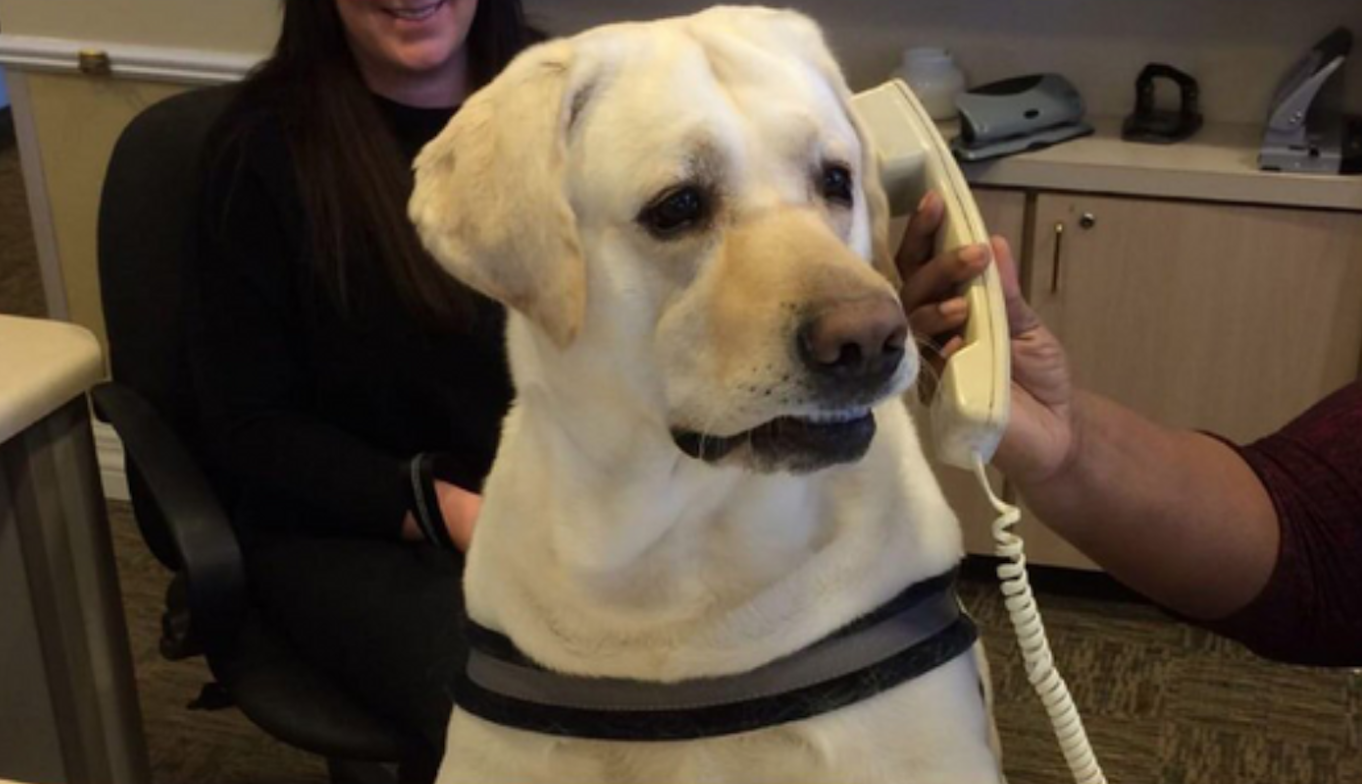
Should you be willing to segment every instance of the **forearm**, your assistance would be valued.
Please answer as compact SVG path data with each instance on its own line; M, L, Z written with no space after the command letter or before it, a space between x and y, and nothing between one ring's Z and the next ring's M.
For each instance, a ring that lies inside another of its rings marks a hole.
M1200 433L1164 428L1105 398L1079 392L1074 411L1076 446L1074 457L1057 473L1033 484L1014 480L1031 509L1049 526L1119 580L1173 610L1193 618L1212 619L1223 617L1246 605L1263 589L1272 573L1279 548L1279 531L1273 503L1249 466L1228 446Z

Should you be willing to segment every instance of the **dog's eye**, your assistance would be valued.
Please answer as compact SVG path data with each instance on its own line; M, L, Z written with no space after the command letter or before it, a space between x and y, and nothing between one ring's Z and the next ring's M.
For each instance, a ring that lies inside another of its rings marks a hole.
M651 233L658 238L667 239L704 222L709 213L709 201L707 195L701 188L694 186L683 186L665 194L643 210L639 217L639 222Z
M824 167L822 174L822 193L825 199L843 206L851 206L853 202L853 181L852 174L846 166L839 164L829 164Z

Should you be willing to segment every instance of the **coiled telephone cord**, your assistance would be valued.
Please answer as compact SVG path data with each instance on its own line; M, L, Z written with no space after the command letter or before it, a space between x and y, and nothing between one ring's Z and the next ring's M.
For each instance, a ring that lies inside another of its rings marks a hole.
M996 555L1006 560L996 568L1006 608L1017 638L1029 680L1039 697L1049 717L1065 760L1077 784L1106 784L1106 780L1087 737L1081 718L1064 681L1056 669L1045 631L1029 582L1021 538L1008 530L1020 520L1020 510L1000 500L991 489L982 459L975 458L974 472L998 515L992 526Z

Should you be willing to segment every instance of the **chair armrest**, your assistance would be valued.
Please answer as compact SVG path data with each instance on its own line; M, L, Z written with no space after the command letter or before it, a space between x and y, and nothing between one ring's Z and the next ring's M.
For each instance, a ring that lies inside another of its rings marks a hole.
M148 401L133 389L113 381L96 386L91 392L96 414L113 426L121 438L127 458L135 465L155 506L167 524L183 572L189 608L191 634L210 655L234 644L248 605L242 556L236 535L209 482L186 447Z

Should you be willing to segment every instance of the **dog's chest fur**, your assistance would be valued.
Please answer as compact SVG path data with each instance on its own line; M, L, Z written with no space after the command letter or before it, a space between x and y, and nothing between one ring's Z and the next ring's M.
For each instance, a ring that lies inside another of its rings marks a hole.
M854 497L832 504L814 495L760 520L778 533L780 522L817 531L817 555L772 583L771 602L758 610L714 603L714 617L688 617L676 609L708 605L676 602L662 586L684 586L732 575L736 585L753 578L735 576L733 565L769 557L775 564L752 572L778 575L796 560L796 546L761 548L760 538L734 543L737 550L719 569L684 555L692 549L679 545L669 558L640 559L638 570L608 589L615 602L593 592L601 583L573 577L574 569L555 562L553 525L579 529L544 502L544 493L525 493L527 478L549 467L537 463L561 449L542 443L521 420L508 431L507 456L488 482L488 519L470 559L467 581L471 612L481 621L511 632L522 649L549 667L585 675L664 679L741 671L803 647L856 616L850 607L868 609L901 586L946 570L960 555L955 520L931 477L904 408L892 402L879 411L880 432L870 454L857 466ZM512 782L778 782L785 784L840 782L998 782L1000 778L979 656L962 656L930 673L855 706L772 729L702 741L629 743L566 739L495 726L455 709L441 784ZM655 496L648 502L577 475L564 486L591 489L564 515L620 514L622 504L637 504L634 512L614 519L647 521L649 508L667 504ZM669 626L659 605L670 604L677 621ZM631 581L638 591L618 590ZM801 509L806 519L789 518Z

